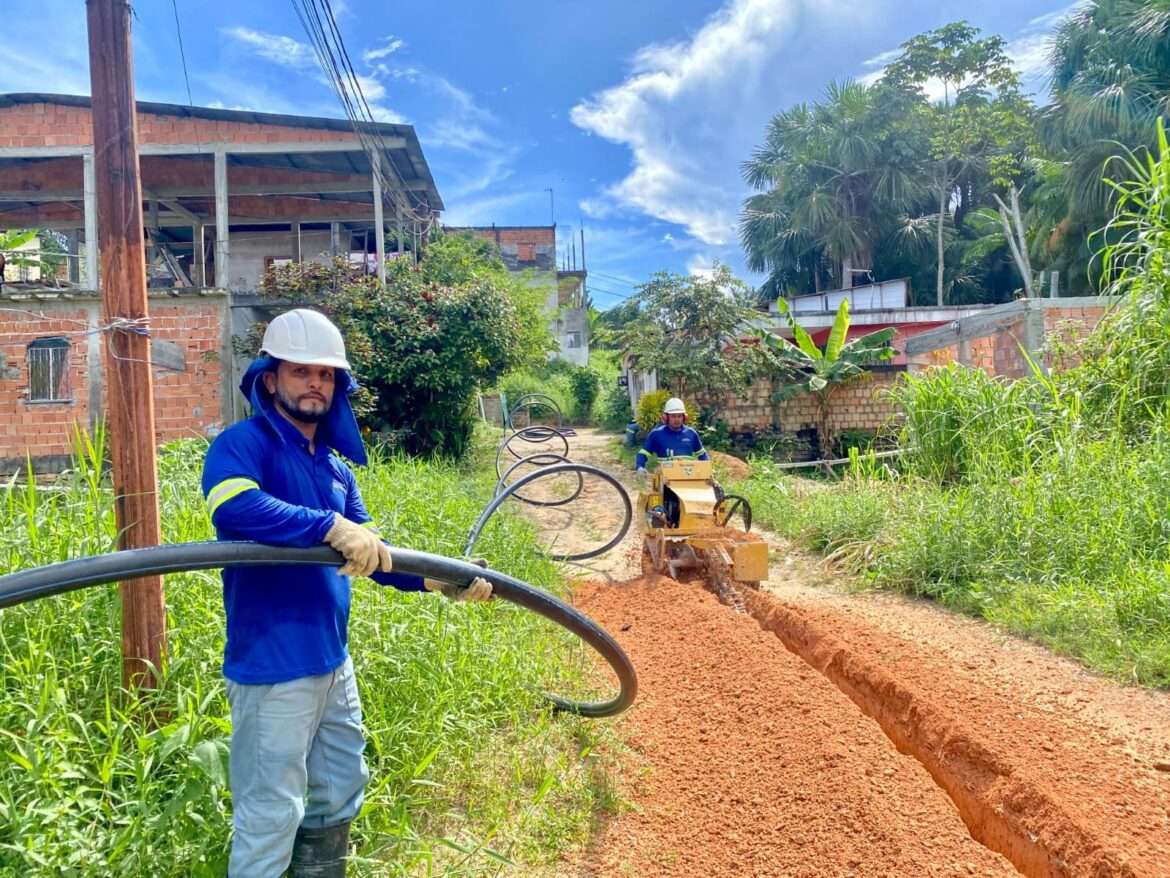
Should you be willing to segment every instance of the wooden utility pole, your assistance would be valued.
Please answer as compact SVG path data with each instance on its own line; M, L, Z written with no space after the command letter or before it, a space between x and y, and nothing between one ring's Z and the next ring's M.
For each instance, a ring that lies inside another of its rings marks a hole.
M103 311L105 334L106 391L119 549L156 546L160 541L153 397L145 270L141 181L139 169L130 25L131 8L127 0L87 0L94 150ZM165 608L161 576L121 582L123 682L129 688L154 686L155 679L147 663L159 669L165 650Z

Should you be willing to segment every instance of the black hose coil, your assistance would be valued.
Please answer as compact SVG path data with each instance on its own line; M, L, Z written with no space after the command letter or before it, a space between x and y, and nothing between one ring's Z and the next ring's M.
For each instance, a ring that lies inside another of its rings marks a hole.
M307 548L280 547L250 542L203 541L123 551L72 560L0 576L0 609L85 587L148 576L232 566L253 566L279 564L339 566L345 562L341 555L326 545ZM613 638L587 616L552 595L505 574L466 562L413 550L391 547L395 570L465 587L477 575L492 583L494 595L544 616L580 637L604 657L619 679L620 689L616 697L604 702L579 702L545 693L556 710L591 718L613 717L630 706L637 693L637 676L631 662Z
M539 452L516 461L501 475L493 492L493 496L498 496L507 486L507 480L512 473L521 466L525 464L536 467L543 467L559 463L568 463L572 462L567 457L549 452ZM543 501L521 495L518 491L511 494L515 499L533 506L546 507L559 507L572 502L578 498L584 489L584 477L578 470L576 489L568 496L561 499Z
M470 557L475 544L488 520L501 505L520 488L540 478L564 472L574 472L597 476L614 487L622 501L624 508L623 522L615 536L603 545L585 552L572 554L548 554L551 559L561 561L581 561L603 554L620 543L630 528L633 516L632 502L624 486L608 472L592 465L571 462L551 465L531 472L506 487L486 506L469 532L464 550L464 557Z

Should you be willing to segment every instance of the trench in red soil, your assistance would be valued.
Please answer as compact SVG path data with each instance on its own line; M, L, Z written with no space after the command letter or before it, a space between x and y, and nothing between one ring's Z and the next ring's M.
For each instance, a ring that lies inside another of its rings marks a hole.
M917 760L952 801L974 840L1007 858L1022 874L1035 878L1042 876L1137 876L1136 872L1089 830L1079 825L1060 805L1001 756L984 745L951 716L813 622L803 611L753 589L740 589L749 613L763 629L774 634L787 649L829 680L879 726L899 751Z

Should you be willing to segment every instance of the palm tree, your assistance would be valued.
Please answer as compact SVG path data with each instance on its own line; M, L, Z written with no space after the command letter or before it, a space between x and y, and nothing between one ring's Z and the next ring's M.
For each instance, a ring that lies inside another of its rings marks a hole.
M793 334L793 342L761 329L756 332L772 355L773 363L786 383L777 393L777 401L806 393L814 395L818 404L818 440L822 457L829 457L836 441L829 417L831 397L836 390L864 374L864 367L891 359L897 352L890 346L896 330L890 327L847 341L850 323L848 299L842 300L823 350L819 348L809 335L794 319L785 301L780 299L778 305Z
M1042 249L1051 262L1087 264L1089 255L1085 242L1089 234L1104 226L1114 211L1115 193L1104 179L1127 180L1127 160L1131 152L1142 163L1155 147L1157 119L1170 119L1170 0L1093 0L1081 7L1058 28L1051 55L1052 71L1051 102L1040 118L1040 134L1054 162L1044 175L1049 191L1040 234Z
M830 86L824 101L811 106L802 104L773 116L764 143L743 166L744 179L760 193L746 200L740 220L740 233L751 270L771 273L767 287L779 293L789 289L817 292L825 280L843 287L852 286L854 272L872 271L875 249L890 230L890 218L911 211L923 195L913 144L905 142L914 136L914 126L906 124L906 115L915 112L910 102L888 89L848 81ZM925 154L924 143L918 153Z

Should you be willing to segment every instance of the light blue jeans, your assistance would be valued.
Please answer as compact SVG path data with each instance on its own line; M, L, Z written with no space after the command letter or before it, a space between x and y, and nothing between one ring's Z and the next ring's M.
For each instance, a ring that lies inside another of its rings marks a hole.
M352 664L349 659L334 672L271 685L247 685L226 681L233 726L230 763L234 831L229 864L230 878L276 878L284 873L290 861L297 827L320 828L352 820L361 808L368 772L363 754L364 744L360 704Z

